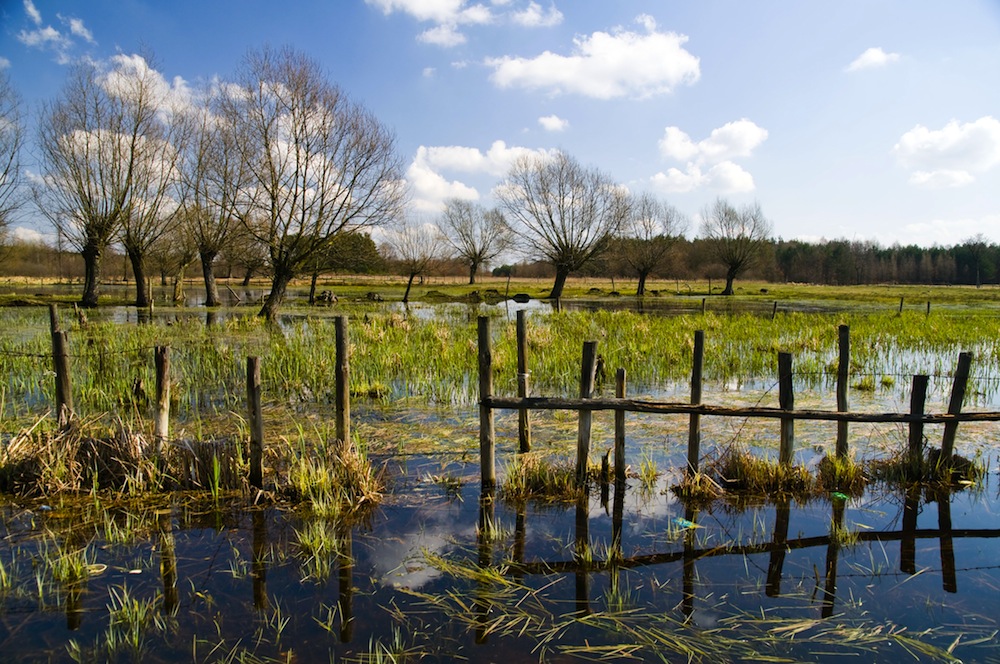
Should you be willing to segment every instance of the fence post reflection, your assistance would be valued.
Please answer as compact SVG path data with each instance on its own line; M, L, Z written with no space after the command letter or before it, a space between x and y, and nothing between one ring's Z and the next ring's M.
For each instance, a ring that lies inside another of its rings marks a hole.
M338 604L341 616L341 642L350 643L353 637L353 536L351 525L340 523L338 527L338 538L340 543L338 561L338 581L339 587Z
M493 532L495 528L495 508L494 491L492 485L484 485L479 502L479 512L477 532L478 562L480 569L486 569L490 567L492 562L492 550ZM477 584L477 591L474 601L474 607L476 619L475 642L479 644L486 644L488 635L487 623L489 611L489 603L486 597L489 587L488 581L480 579Z
M577 499L576 507L575 550L574 558L578 566L575 574L576 578L576 610L581 616L589 613L589 566L587 562L591 557L589 531L589 491L585 486L582 496Z
M268 605L266 586L266 558L269 545L265 511L258 509L252 512L252 562L251 573L253 580L253 596L254 608L258 610L266 609Z
M169 615L174 615L177 610L179 601L177 583L177 567L174 536L172 530L172 514L170 510L163 510L157 514L157 527L159 538L161 562L161 573L164 591L163 600L163 613Z
M945 485L936 496L938 505L938 517L940 536L940 555L942 567L943 585L944 592L957 593L957 578L955 564L954 544L952 534L952 523L950 505L950 489Z
M905 493L900 546L900 569L904 574L916 574L915 557L915 536L920 496L920 485L915 483L911 483L906 486Z
M840 538L844 525L845 501L834 499L832 506L832 516L829 541L827 548L825 571L824 599L821 615L824 619L832 616L835 604L838 562L840 546Z
M776 504L776 515L773 542L768 568L765 592L768 597L778 597L781 592L781 580L783 565L786 554L786 545L790 516L790 501L788 497L781 497Z
M695 535L696 527L688 526L685 533L684 542L682 580L682 610L687 621L691 620L694 612L695 584ZM685 509L685 520L692 524L697 523L697 511L688 505Z

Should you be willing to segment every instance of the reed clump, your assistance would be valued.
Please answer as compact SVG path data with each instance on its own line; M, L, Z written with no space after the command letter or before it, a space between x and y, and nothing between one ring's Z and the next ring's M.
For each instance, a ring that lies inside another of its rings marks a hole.
M869 465L872 479L891 484L903 484L917 482L934 485L967 486L978 483L986 474L986 463L980 458L968 459L957 454L943 455L940 449L932 448L919 457L919 463L915 463L906 450L885 458L874 460Z
M338 441L322 441L312 448L301 442L298 447L291 450L291 459L288 469L285 493L290 499L308 503L313 513L320 517L364 520L381 501L385 489L384 472L374 466L370 459L353 443L342 444Z
M532 453L519 454L507 467L504 479L500 487L499 496L506 501L516 503L530 501L545 503L572 502L585 495L583 489L577 486L574 465L566 459L557 459Z
M820 487L827 492L838 492L851 496L861 496L869 482L869 474L865 464L858 462L850 457L841 457L825 455L818 464L818 482Z
M816 478L803 466L782 464L753 454L749 451L734 445L725 450L718 458L709 464L708 472L715 478L716 482L728 492L750 493L760 495L810 495L816 490Z

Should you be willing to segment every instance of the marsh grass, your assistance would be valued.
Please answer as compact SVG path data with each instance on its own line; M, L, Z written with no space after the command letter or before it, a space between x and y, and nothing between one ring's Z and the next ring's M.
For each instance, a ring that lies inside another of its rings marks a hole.
M840 492L847 495L856 497L862 495L869 481L867 465L856 461L851 457L841 457L825 455L818 464L818 482L821 489L830 492Z
M353 442L344 444L321 435L309 442L303 434L296 445L288 444L287 486L290 498L308 503L315 516L327 518L341 518L356 521L364 520L381 501L385 488L384 475Z
M574 464L568 460L548 457L537 453L518 454L506 466L499 494L502 500L514 503L533 501L542 503L573 502L585 495L583 489L576 485L575 468Z
M932 448L922 457L919 468L913 469L907 450L901 450L895 454L882 458L874 459L868 463L871 479L892 485L906 485L917 481L932 487L937 486L968 487L980 483L987 473L987 463L979 453L971 460L954 453L950 458L943 457L939 448Z
M808 496L814 493L816 488L816 478L803 466L782 464L756 455L738 445L732 445L707 465L707 470L726 491L767 496L779 495Z

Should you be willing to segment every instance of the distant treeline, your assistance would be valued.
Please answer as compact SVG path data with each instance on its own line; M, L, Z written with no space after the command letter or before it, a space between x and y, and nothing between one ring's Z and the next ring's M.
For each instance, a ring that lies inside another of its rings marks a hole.
M922 247L914 245L881 246L877 243L841 240L810 242L778 239L768 244L745 277L768 281L844 285L885 283L978 285L1000 283L1000 245L974 239L949 247ZM83 263L78 252L58 250L44 243L12 240L3 248L0 257L0 276L11 277L78 279L83 277ZM662 279L723 279L726 268L717 262L705 239L682 239L673 244L671 257L652 276ZM382 256L366 236L363 252L352 246L350 260L334 261L322 273L405 274L405 268L390 256ZM635 278L613 244L602 256L578 276ZM229 260L221 254L216 266L217 276L242 279L248 276L266 276L266 266L262 264L249 265L243 260ZM544 263L518 263L494 267L493 275L551 278L554 268ZM112 251L106 256L107 276L110 281L132 278L130 266L123 253ZM467 267L460 261L441 256L427 272L443 276L467 276ZM165 284L172 274L166 265L156 272Z

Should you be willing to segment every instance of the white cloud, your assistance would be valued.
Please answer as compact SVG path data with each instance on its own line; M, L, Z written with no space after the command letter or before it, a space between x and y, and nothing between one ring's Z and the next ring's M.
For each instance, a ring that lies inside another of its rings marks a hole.
M880 47L873 47L866 50L847 66L846 71L851 72L867 69L883 67L900 59L900 54L896 53L887 53Z
M705 189L724 194L752 192L756 187L751 174L732 161L723 161L712 166L705 172L697 164L689 163L683 171L673 167L664 172L658 173L651 178L653 186L666 193L686 193L699 189Z
M453 173L472 177L485 175L499 178L507 173L515 160L524 155L548 156L549 152L521 147L508 147L505 142L497 140L485 153L477 148L458 146L420 146L407 172L407 181L413 193L412 203L415 210L436 213L443 209L443 202L450 197L468 200L479 200L479 193L475 188L457 180L449 180L441 172Z
M515 87L546 90L552 93L572 93L600 99L608 99L627 96L640 98L668 93L681 84L693 84L700 76L699 59L682 48L689 38L670 32L657 32L655 22L645 14L637 19L645 29L645 34L618 29L612 32L598 32L576 39L573 54L562 55L546 51L532 59L508 56L487 59L485 64L494 70L491 79L500 88Z
M59 48L68 47L71 42L57 30L51 26L46 26L35 30L29 31L23 30L19 33L18 38L22 43L30 47L37 47L44 48L48 46Z
M445 47L451 47L467 42L466 38L462 33L458 32L455 24L443 24L427 30L417 36L418 41L429 44Z
M436 69L433 67L425 67L422 71L423 77L428 78L433 78L436 73Z
M530 2L527 8L521 11L512 13L511 17L514 23L527 27L551 27L560 24L564 18L562 13L552 4L547 12L538 4L534 2Z
M0 57L0 70L3 70L9 68L11 64L9 59L8 59L4 57Z
M60 15L57 16L65 23L69 25L71 33L82 38L89 43L94 44L95 41L91 32L84 24L82 20L77 18L65 18Z
M12 229L11 234L14 239L22 242L35 244L40 243L50 244L54 241L54 237L50 234L44 234L34 229L22 226L19 226Z
M386 15L398 12L408 14L419 21L428 21L442 24L485 23L492 20L492 14L489 8L479 4L466 7L466 0L365 0L367 4L377 7Z
M103 74L100 81L104 88L112 94L122 94L137 80L143 80L152 85L153 93L159 104L159 110L168 113L192 106L195 100L195 93L184 78L176 77L169 81L158 71L151 68L146 60L140 55L119 54L112 57L109 62L110 66Z
M739 157L748 157L768 136L767 130L760 127L750 120L744 118L713 130L708 138L696 143L684 132L677 127L667 127L658 145L663 156L683 161L692 161L699 164L714 163Z
M547 131L558 132L564 131L569 125L569 121L554 115L540 117L538 120L539 124Z
M659 144L660 153L665 157L686 163L685 169L671 168L652 177L652 181L657 188L669 193L682 193L702 189L708 189L721 193L741 193L753 191L755 187L751 174L732 160L751 156L753 150L766 140L768 132L748 119L744 118L713 130L707 139L696 142L678 127L667 127Z
M35 25L40 26L42 22L42 18L40 13L35 6L32 0L24 0L25 11L30 19Z
M984 172L1000 164L1000 121L991 116L984 116L973 122L963 124L954 119L939 130L932 130L920 124L903 135L891 150L903 167L912 171L910 182L915 185L934 188L964 186L975 181L975 173Z

